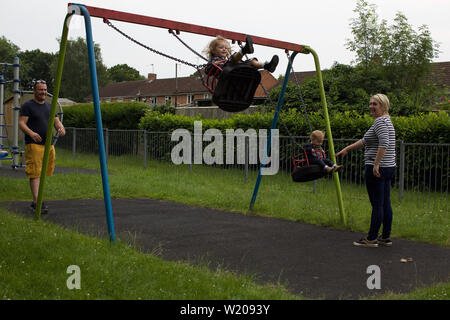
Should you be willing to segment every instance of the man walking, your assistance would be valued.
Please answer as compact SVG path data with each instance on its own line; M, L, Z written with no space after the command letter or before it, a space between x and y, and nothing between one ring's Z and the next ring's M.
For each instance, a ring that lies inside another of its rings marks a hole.
M42 164L44 153L47 130L51 107L50 103L46 102L47 92L47 86L44 80L39 80L34 83L33 90L34 98L24 103L21 107L19 121L19 127L25 134L25 151L26 167L25 172L30 181L30 185L33 201L30 207L34 212L37 202ZM52 176L55 165L55 150L53 144L50 150L47 171L47 176ZM65 136L65 129L58 117L55 117L54 126L60 136ZM42 213L48 213L48 207L43 202L41 210Z

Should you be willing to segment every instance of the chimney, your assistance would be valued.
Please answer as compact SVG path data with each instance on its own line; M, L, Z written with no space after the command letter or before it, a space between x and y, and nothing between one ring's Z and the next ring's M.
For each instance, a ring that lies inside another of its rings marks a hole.
M157 77L157 75L153 73L148 73L148 80L155 80Z

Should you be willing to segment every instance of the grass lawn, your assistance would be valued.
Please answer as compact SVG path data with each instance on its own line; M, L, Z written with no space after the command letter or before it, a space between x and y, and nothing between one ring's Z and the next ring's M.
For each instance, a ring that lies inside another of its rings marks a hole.
M284 299L303 299L290 294L282 285L262 286L255 284L251 275L238 276L225 270L211 270L206 266L193 266L183 263L168 262L147 254L143 254L131 245L123 243L111 246L108 240L89 237L40 221L22 218L0 209L0 296L4 299ZM264 177L253 212L248 212L249 201L253 190L256 174L250 171L248 183L244 183L242 171L235 169L228 170L182 166L164 166L160 163L148 161L146 170L142 169L142 162L128 157L110 157L108 161L111 196L115 198L145 197L175 201L193 205L280 218L357 231L366 232L370 222L370 204L362 187L343 184L344 204L348 217L348 226L341 225L335 192L332 184L321 180L318 192L312 193L312 185L286 183L287 179L282 177ZM442 201L443 205L436 208L417 205L418 201L399 202L395 196L393 200L394 219L393 236L413 240L449 246L449 230L448 201L444 195ZM86 175L72 173L56 175L46 180L44 199L97 199L103 197L100 175ZM30 196L27 179L2 178L0 184L0 201L29 200ZM444 283L403 295L388 295L379 298L394 299L449 299L450 283ZM66 270L73 256L84 257L83 290L68 290L66 286L67 275ZM99 165L97 156L82 155L74 161L70 152L57 150L57 165L97 169Z

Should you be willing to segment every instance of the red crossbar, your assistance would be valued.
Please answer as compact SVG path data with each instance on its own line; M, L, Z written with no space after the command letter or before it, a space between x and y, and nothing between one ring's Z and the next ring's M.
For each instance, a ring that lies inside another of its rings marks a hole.
M185 23L169 20L151 17L135 14L100 8L88 6L85 6L91 16L95 17L132 23L162 28L179 32L180 31L209 36L215 36L220 35L233 41L244 42L247 34L239 33L215 28L211 28L192 24ZM282 49L292 51L302 52L302 45L265 38L251 35L254 44ZM72 5L72 2L67 5Z

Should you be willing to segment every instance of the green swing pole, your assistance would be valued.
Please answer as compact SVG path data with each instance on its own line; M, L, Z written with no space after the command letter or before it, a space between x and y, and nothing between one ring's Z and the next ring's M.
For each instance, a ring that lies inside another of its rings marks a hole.
M321 70L318 56L316 52L308 46L304 46L304 53L310 53L313 55L316 69L316 73L318 78L321 100L322 104L326 127L327 139L328 139L330 156L333 163L336 163L336 159L335 155L334 144L332 136L331 128L328 111L323 82ZM333 178L337 195L338 202L341 220L344 226L347 226L347 219L343 204L343 200L339 177L338 172L333 172Z
M57 103L59 95L61 81L65 55L66 51L68 34L69 29L68 26L70 22L70 19L73 13L68 13L65 18L64 22L63 31L60 44L59 58L57 68L57 72L55 82L55 86L53 91L53 95L51 104L51 108L48 125L46 138L45 143L45 147L40 178L39 188L35 214L35 219L40 219L42 203L43 199L44 188L49 156L52 139L52 134L54 123L54 119L56 115Z

